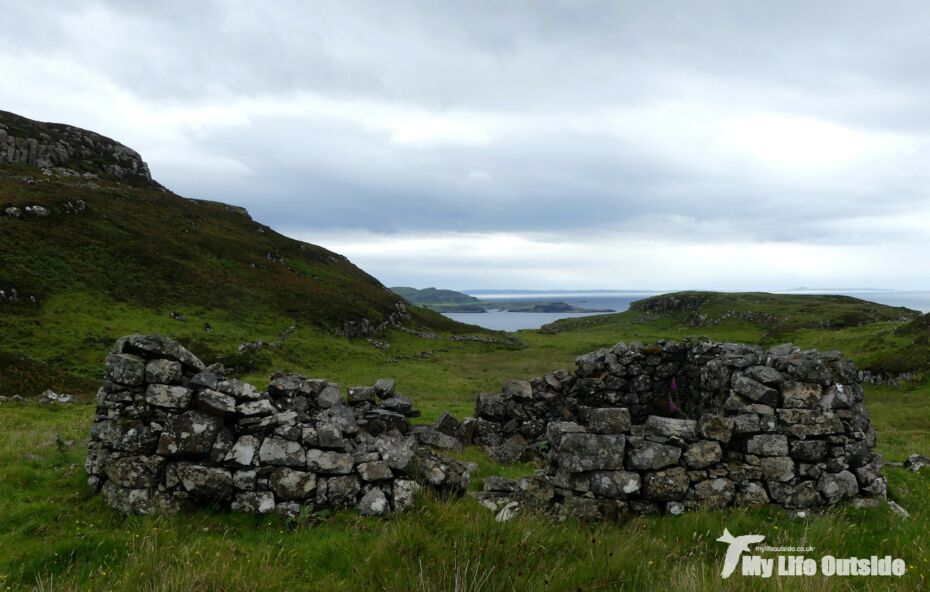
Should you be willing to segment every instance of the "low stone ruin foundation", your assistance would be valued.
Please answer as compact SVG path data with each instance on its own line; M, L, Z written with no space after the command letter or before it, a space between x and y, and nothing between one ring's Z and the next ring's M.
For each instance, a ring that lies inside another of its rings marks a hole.
M266 393L257 391L252 385L224 376L220 367L207 367L182 345L159 336L133 335L119 339L106 360L106 377L97 397L97 408L85 467L92 487L101 490L108 504L123 513L160 513L177 511L184 502L217 504L243 512L297 514L304 508L355 508L364 515L380 515L409 508L420 484L458 493L466 491L473 466L436 455L419 445L408 419L418 414L409 399L396 394L393 380L379 380L374 386L349 388L345 398L336 383L290 374L275 374Z
M480 500L496 512L511 513L519 503L554 507L587 517L608 517L630 512L647 513L665 511L676 515L689 508L774 503L790 508L813 508L847 500L885 497L886 481L880 473L882 459L872 451L876 441L854 365L834 352L803 351L789 344L765 350L760 347L691 339L681 343L663 341L646 346L622 344L578 357L576 373L556 372L528 382L508 381L500 394L479 394L475 417L462 421L462 435L504 461L544 458L548 467L533 477L519 480L488 478Z
M473 466L436 455L435 450L460 450L463 445L482 445L500 461L536 460L546 467L521 480L488 477L478 499L504 519L524 505L595 519L620 518L628 513L681 513L691 508L774 503L792 509L823 507L847 500L865 503L886 496L881 457L873 453L876 437L864 404L856 368L835 352L802 351L790 345L769 348L698 340L615 347L579 356L575 373L560 371L529 381L508 380L500 393L478 395L475 416L460 422L445 412L433 426L412 426L408 418L419 416L410 400L396 393L393 380L383 379L371 386L348 388L345 397L337 384L293 374L275 373L266 392L227 376L217 367L208 368L180 344L162 337L134 335L120 339L107 358L105 382L99 392L86 465L89 481L115 509L128 513L171 512L186 502L227 505L235 511L295 515L305 508L353 508L369 516L407 509L422 485L459 493L466 491Z

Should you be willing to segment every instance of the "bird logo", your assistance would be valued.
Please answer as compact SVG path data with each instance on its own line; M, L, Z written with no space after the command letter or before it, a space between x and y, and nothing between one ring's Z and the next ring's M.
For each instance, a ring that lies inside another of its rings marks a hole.
M726 528L721 538L715 539L719 542L727 543L729 546L726 554L723 568L721 572L721 577L726 579L734 572L743 552L748 552L750 545L757 544L763 541L765 537L761 535L751 535L733 536Z

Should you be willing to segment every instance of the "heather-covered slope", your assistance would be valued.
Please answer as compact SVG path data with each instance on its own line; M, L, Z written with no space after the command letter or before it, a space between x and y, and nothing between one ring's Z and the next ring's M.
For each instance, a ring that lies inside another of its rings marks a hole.
M369 337L389 326L405 325L457 331L465 327L434 313L402 304L402 299L342 256L318 246L290 239L252 220L243 208L177 196L148 179L148 167L139 159L135 165L123 161L121 171L133 168L145 174L117 175L115 154L138 154L103 137L68 126L38 123L0 112L0 141L16 136L16 144L34 152L0 160L0 394L29 393L43 387L76 388L69 378L96 378L100 346L129 331L166 333L228 362L262 367L263 346L237 354L240 344L259 340L272 344L291 326L304 333ZM66 160L53 160L64 154L72 154Z

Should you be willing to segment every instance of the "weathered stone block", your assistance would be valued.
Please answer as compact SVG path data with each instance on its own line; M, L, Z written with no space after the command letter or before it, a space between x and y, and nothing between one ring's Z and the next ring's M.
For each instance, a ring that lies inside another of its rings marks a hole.
M148 361L145 366L145 378L146 382L151 383L174 384L180 382L182 375L182 368L180 363L172 360L157 359Z
M377 481L390 479L394 476L389 464L385 461L375 461L373 462L362 463L357 466L358 473L364 481Z
M182 487L193 497L206 500L224 500L230 498L233 493L233 482L231 472L223 468L205 466L189 463L177 463L175 469L177 477Z
M838 473L823 473L818 480L817 484L817 488L823 496L827 503L835 503L840 500L853 497L858 494L859 487L856 477L850 472L845 470Z
M223 459L224 463L242 466L251 466L255 457L261 446L261 441L256 437L252 435L245 435L238 438L233 446L226 454Z
M825 459L828 451L828 445L826 441L818 440L805 440L801 441L792 441L790 446L792 457L802 461L815 462L821 461Z
M761 459L761 466L764 479L770 482L787 482L792 480L795 475L795 466L793 460L789 457L766 457Z
M664 439L679 438L686 441L693 441L697 440L697 422L694 420L671 418L652 415L648 417L645 423L645 433L647 438L660 440Z
M390 506L387 497L381 489L375 487L368 491L361 499L358 503L357 508L360 514L368 516L380 516L385 514L390 511Z
M590 474L589 483L590 490L595 496L611 499L624 499L630 496L636 495L641 489L641 479L638 473L626 471L598 471Z
M279 500L304 500L310 498L315 491L317 478L314 473L296 470L286 467L278 467L270 476L269 481L272 489Z
M145 361L142 357L131 354L111 354L107 355L106 364L106 375L112 382L125 385L142 385L145 381Z
M778 405L778 391L746 376L740 376L733 381L733 390L751 401L773 406Z
M151 405L171 409L183 410L189 408L193 395L193 390L180 386L171 386L163 384L149 384L146 390L145 397L145 402Z
M158 454L169 457L187 456L194 457L206 457L211 453L213 445L220 428L220 422L214 417L195 411L188 411L180 415L169 417L159 438L157 450Z
M207 389L199 392L196 396L196 406L205 412L216 415L227 416L233 415L236 411L236 401L234 397L212 390Z
M286 466L302 468L306 465L306 452L299 443L284 439L278 436L269 436L263 441L259 451L259 460L263 463L279 466Z
M597 470L623 470L625 437L621 435L605 435L578 433L563 434L557 453L557 462L562 469L569 472L579 472Z
M306 451L306 464L308 469L316 473L325 474L347 474L353 471L354 464L351 454L313 449Z
M697 432L700 437L717 441L725 444L729 442L732 436L733 428L733 419L713 414L702 414L697 423Z
M643 494L650 499L660 501L669 501L682 499L687 491L690 482L687 471L682 467L675 467L656 472L650 472L645 476L643 486Z
M736 487L734 482L725 478L716 478L702 481L696 484L694 488L694 498L702 505L714 508L720 508L728 506L733 500L736 492Z
M631 428L631 417L628 408L597 408L590 411L588 428L591 432L599 434L624 434L629 432Z
M692 469L704 469L720 462L723 456L722 449L718 442L709 440L702 440L688 446L684 454L684 459L687 466Z
M746 442L746 449L747 453L759 456L788 456L789 453L788 440L786 436L778 434L755 435Z
M236 494L231 505L232 510L248 513L259 514L268 514L275 510L275 500L273 494L267 491L261 491L259 492L244 492Z
M782 386L783 407L788 408L798 408L811 409L819 402L822 392L822 388L820 384L807 383L791 381L786 381Z

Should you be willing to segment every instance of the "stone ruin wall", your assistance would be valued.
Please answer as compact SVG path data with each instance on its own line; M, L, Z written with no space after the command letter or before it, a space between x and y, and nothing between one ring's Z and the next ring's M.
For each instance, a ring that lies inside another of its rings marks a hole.
M575 374L559 371L528 382L508 381L500 394L479 394L475 417L463 421L463 436L504 461L546 459L546 469L523 480L487 479L480 500L493 511L508 512L519 503L552 507L587 517L613 517L628 512L678 514L690 508L775 503L788 508L809 508L885 496L886 480L880 473L882 458L873 453L876 436L865 407L856 368L835 352L802 351L791 345L770 348L689 339L682 343L661 341L648 347L619 345L578 357ZM674 377L679 389L673 394L669 386Z
M474 466L439 456L433 450L460 450L463 445L482 445L500 461L537 460L545 466L534 475L517 480L489 476L477 498L504 519L522 505L595 519L620 518L628 513L681 513L691 508L774 503L790 508L820 507L847 500L865 503L885 496L881 457L873 453L876 435L869 421L855 367L836 353L803 352L790 345L770 349L698 340L615 347L579 356L576 373L557 371L528 382L509 380L500 393L478 395L475 416L460 422L445 412L433 426L413 426L408 419L419 415L410 400L395 393L393 380L380 380L374 386L349 388L345 397L337 384L292 374L275 373L266 392L223 375L222 368L207 367L181 345L161 337L133 335L119 340L107 359L105 380L99 394L86 467L91 486L101 491L110 505L125 513L172 512L187 502L221 504L242 512L297 514L304 508L352 508L374 516L408 508L421 485L463 494ZM679 389L672 395L668 386L674 377Z
M410 400L395 393L392 380L379 380L374 386L349 388L345 398L337 384L283 372L273 376L267 392L258 392L252 385L224 376L220 367L207 367L182 345L163 337L135 335L120 339L106 359L106 377L97 395L97 408L85 467L91 487L102 492L108 504L123 513L163 513L177 511L184 502L210 503L250 513L278 512L292 517L305 508L353 508L369 516L408 509L421 485L459 493L466 491L473 466L438 456L420 446L414 432L422 431L426 440L443 435L413 428L408 418L418 415Z

